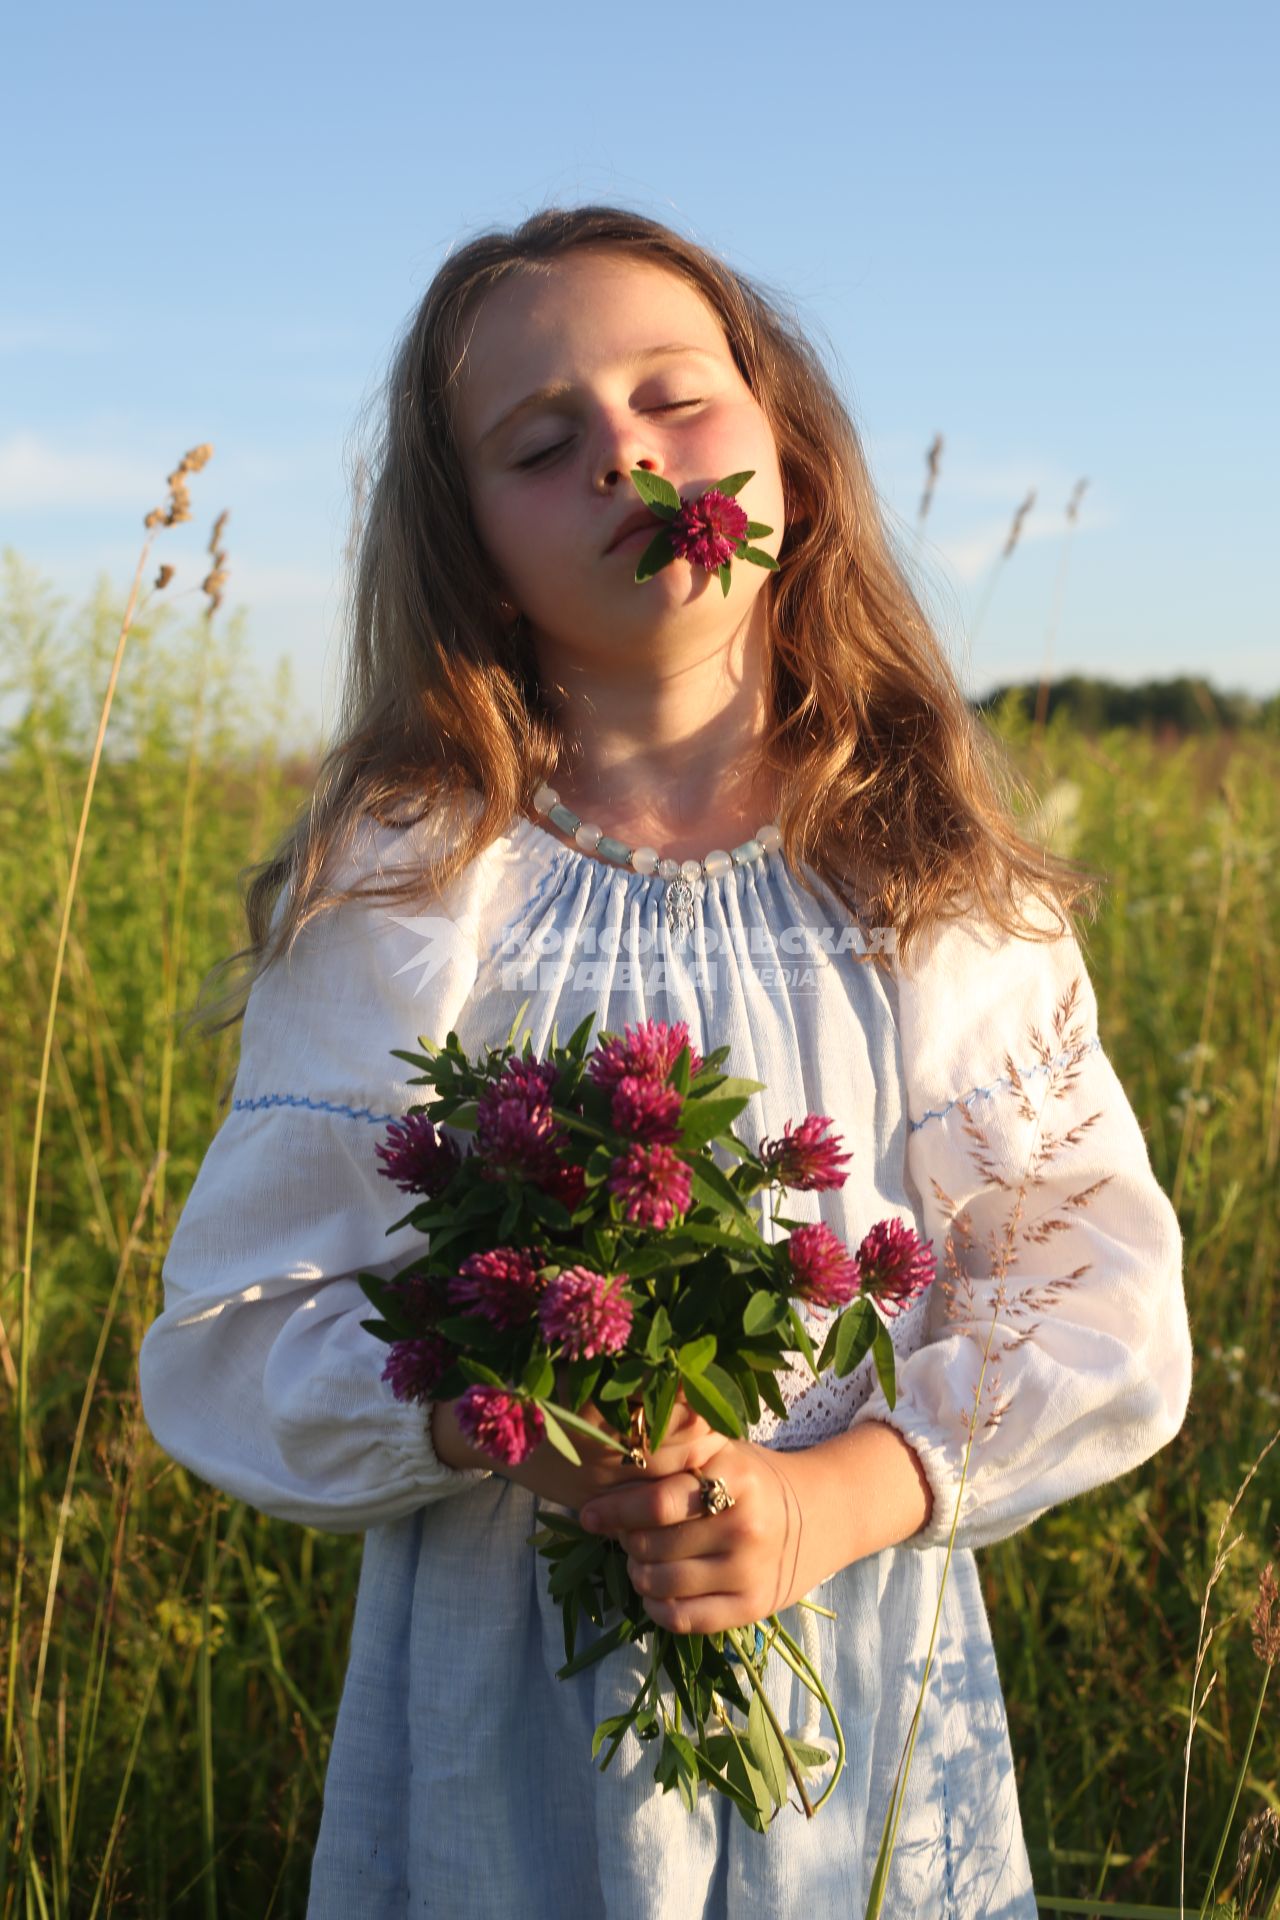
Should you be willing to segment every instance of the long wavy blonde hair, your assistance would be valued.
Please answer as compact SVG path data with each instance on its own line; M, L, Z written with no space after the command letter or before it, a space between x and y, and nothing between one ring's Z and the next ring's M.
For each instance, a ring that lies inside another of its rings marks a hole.
M534 792L573 753L539 679L529 640L503 613L501 585L473 525L453 423L457 373L476 306L500 282L585 246L617 249L683 277L716 312L739 370L769 420L779 451L787 518L778 571L767 576L769 722L756 762L774 780L784 852L796 871L806 862L866 926L893 927L901 960L935 920L978 909L1010 933L1047 937L1021 913L1026 892L1062 915L1094 908L1097 876L1021 837L1011 802L1025 792L993 737L972 713L890 542L857 433L832 380L798 322L749 278L663 224L624 208L590 205L542 210L512 229L484 232L445 259L411 320L392 361L358 520L345 673L334 744L324 755L310 800L265 860L241 874L250 944L212 970L251 963L231 990L188 1021L214 1032L241 1016L252 980L290 947L307 921L353 897L421 907L530 806ZM366 821L407 828L435 809L446 826L441 857L380 886L337 887L331 873Z

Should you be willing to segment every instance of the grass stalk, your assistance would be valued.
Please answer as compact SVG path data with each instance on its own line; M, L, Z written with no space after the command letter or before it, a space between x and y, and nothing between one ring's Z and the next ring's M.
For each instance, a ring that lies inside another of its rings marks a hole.
M35 1224L41 1150L54 1035L70 927L90 815L114 698L157 526L188 517L185 474L204 466L212 449L204 446L189 453L170 477L171 499L167 519L158 508L148 516L148 533L142 545L115 646L107 684L100 711L66 883L46 1016L32 1139L21 1274L20 1327L16 1413L18 1463L13 1585L11 1603L2 1766L7 1776L13 1738L22 1613L22 1593L27 1557L30 1519L26 1445L28 1439L32 1350L32 1291Z
M144 543L134 577L100 715L65 892L46 1019L37 1093L25 1222L20 1307L20 1339L16 1404L17 1452L16 1526L7 1672L3 1765L7 1771L12 1746L21 1632L22 1594L29 1530L27 1455L32 1350L31 1325L33 1255L40 1156L55 1023L73 904L92 802L114 695L153 537L149 535Z
M158 1156L147 1172L132 1226L118 1261L112 1290L100 1323L98 1339L86 1379L55 1528L31 1707L33 1723L38 1723L64 1543L82 1449L94 1396L123 1285L150 1200L159 1165Z
M1187 1821L1191 1747L1199 1717L1218 1677L1216 1670L1210 1678L1198 1703L1197 1696L1203 1664L1218 1627L1208 1625L1209 1604L1214 1589L1225 1572L1231 1554L1240 1541L1239 1535L1224 1548L1223 1543L1228 1526L1264 1460L1280 1439L1280 1429L1276 1429L1253 1462L1224 1516L1218 1534L1213 1563L1203 1597L1200 1616L1200 1629L1191 1684L1190 1708L1184 1753L1180 1865L1179 1914L1185 1914ZM1225 1824L1208 1891L1212 1894L1212 1882L1226 1842L1235 1805L1233 1797L1232 1810Z

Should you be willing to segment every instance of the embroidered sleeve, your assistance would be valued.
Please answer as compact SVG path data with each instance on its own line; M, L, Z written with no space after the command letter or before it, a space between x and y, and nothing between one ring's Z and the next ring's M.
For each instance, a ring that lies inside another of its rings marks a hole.
M926 1301L924 1342L899 1364L896 1404L891 1410L878 1383L858 1417L892 1424L917 1451L934 1495L930 1518L907 1545L946 1546L958 1511L956 1546L974 1548L1009 1537L1051 1507L1122 1475L1155 1454L1181 1428L1190 1398L1192 1350L1182 1278L1182 1242L1174 1210L1155 1179L1137 1119L1098 1037L1095 995L1073 934L1043 944L959 926L946 928L899 984L900 1032L911 1117L906 1159L923 1230L933 1241L940 1271Z
M390 1052L420 1032L443 1035L456 1018L474 979L474 954L459 940L417 998L392 978L416 949L412 938L389 939L389 916L357 905L307 926L293 952L256 981L246 1013L232 1106L204 1158L163 1262L164 1311L144 1338L140 1370L144 1411L155 1436L174 1458L227 1492L277 1516L336 1532L365 1530L471 1486L487 1474L457 1471L436 1458L430 1439L429 1407L397 1401L381 1377L388 1349L361 1326L374 1312L355 1276L365 1270L386 1277L407 1265L426 1243L408 1227L388 1236L411 1202L379 1173L375 1146L383 1126L423 1096Z

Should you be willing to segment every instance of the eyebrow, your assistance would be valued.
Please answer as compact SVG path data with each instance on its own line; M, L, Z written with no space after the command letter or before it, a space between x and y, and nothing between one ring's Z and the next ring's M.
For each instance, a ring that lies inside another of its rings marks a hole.
M516 419L532 409L562 398L572 389L568 382L550 383L526 396L503 414L477 441L477 449L482 448ZM715 362L717 357L708 350L685 343L671 342L639 350L624 358L621 364L630 367L659 358L693 354Z

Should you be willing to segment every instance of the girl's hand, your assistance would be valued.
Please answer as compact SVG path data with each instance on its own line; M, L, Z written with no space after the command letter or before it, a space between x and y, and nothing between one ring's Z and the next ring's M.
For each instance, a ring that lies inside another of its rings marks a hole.
M716 1434L717 1450L702 1457L701 1472L723 1479L736 1504L714 1516L703 1512L700 1485L691 1471L624 1487L592 1499L579 1518L588 1531L616 1536L628 1554L628 1574L653 1622L675 1633L714 1633L766 1619L805 1595L826 1576L813 1562L816 1541L803 1542L802 1471L787 1453Z
M432 1435L438 1456L448 1464L463 1467L485 1466L555 1504L577 1510L595 1496L654 1479L695 1471L722 1446L725 1439L689 1407L682 1390L678 1395L660 1448L646 1450L647 1468L638 1469L606 1443L594 1443L574 1429L570 1435L583 1463L576 1467L546 1439L517 1467L502 1466L470 1445L457 1428L453 1402L436 1402L432 1411ZM598 1407L589 1400L581 1410L581 1417L618 1439L617 1430L607 1425Z

